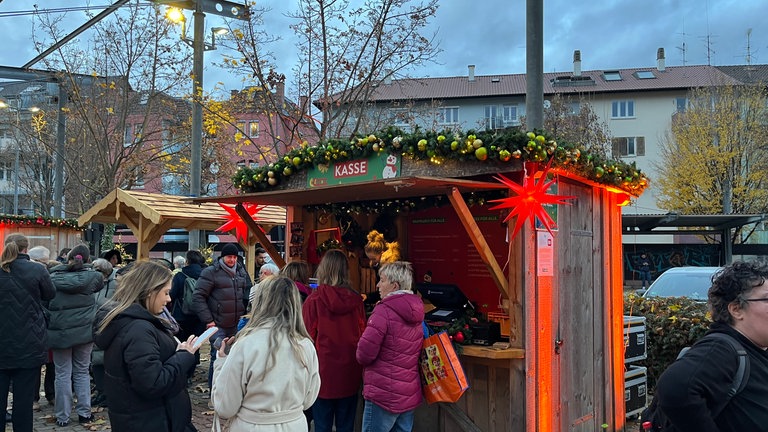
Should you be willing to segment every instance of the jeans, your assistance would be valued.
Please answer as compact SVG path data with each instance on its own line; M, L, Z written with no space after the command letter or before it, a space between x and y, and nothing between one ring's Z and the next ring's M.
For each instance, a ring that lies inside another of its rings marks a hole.
M413 427L414 415L414 410L401 413L393 413L388 411L368 400L365 400L363 415L362 432L411 432Z
M651 274L649 270L640 270L640 272L639 272L642 285L642 288L645 289L650 286L651 280Z
M45 363L45 372L43 385L45 394L45 398L51 403L54 401L55 389L54 385L55 377L55 367L53 363ZM38 374L36 378L36 388L38 388L38 392L34 396L34 401L38 402L40 397L39 390L41 383L41 374Z
M34 393L38 390L35 386L35 376L39 377L40 373L40 367L34 367L32 368L10 369L4 369L0 370L0 398L2 398L2 420L0 420L0 431L5 431L6 420L5 419L9 389L12 384L13 387L13 402L12 423L14 432L32 432L33 416L32 403L33 405Z
M312 406L312 410L315 432L331 432L335 422L336 432L353 432L357 410L357 394L349 397L337 399L326 399L318 398Z
M54 411L56 420L64 422L69 420L72 409L73 400L72 389L73 385L77 403L75 410L79 416L91 417L91 400L89 367L91 358L92 342L65 349L52 349L56 373L55 382L55 407Z

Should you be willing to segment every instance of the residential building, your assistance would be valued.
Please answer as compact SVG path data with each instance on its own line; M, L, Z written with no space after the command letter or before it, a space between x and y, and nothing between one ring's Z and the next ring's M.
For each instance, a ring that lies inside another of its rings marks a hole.
M651 186L643 195L624 208L624 214L666 213L668 211L657 206L653 178L658 175L654 164L659 161L659 145L670 130L673 116L686 108L689 91L695 88L763 81L768 82L768 65L750 65L717 67L704 65L666 67L664 52L662 47L657 52L656 63L648 67L594 70L582 70L581 54L575 51L572 71L545 73L544 88L545 107L555 95L563 96L571 103L575 113L583 103L588 104L601 121L605 123L613 139L610 147L615 155L627 162L633 162L651 177ZM477 75L475 65L470 65L466 76L402 79L386 79L379 83L368 101L368 116L359 132L366 133L391 124L409 131L416 127L431 129L497 129L519 126L526 109L526 74Z

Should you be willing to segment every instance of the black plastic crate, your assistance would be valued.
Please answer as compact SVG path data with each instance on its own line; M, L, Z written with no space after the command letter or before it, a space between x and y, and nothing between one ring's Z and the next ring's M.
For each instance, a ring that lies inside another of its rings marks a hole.
M646 321L645 317L629 316L624 316L623 324L623 336L625 351L625 363L630 363L641 360L647 359L646 330Z
M629 365L625 373L625 380L624 384L625 394L625 409L627 417L632 417L640 414L647 405L647 369L641 366Z

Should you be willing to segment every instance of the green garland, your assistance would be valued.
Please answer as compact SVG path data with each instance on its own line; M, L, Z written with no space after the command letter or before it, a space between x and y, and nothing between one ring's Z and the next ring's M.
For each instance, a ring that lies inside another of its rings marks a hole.
M8 225L27 226L61 227L82 230L83 228L79 226L76 219L54 218L39 216L6 215L0 215L0 224Z
M332 139L321 141L315 146L310 147L306 141L299 147L288 152L279 160L266 166L253 168L247 167L240 168L232 178L235 187L245 193L265 191L273 188L295 173L329 163L366 158L377 152L395 153L413 159L439 164L446 160L465 161L479 161L493 163L508 163L516 159L528 162L553 162L552 166L596 183L617 188L639 196L648 185L649 180L633 162L629 164L585 151L583 147L566 143L562 145L535 132L508 131L456 132L451 131L406 133L398 128L390 127L375 134L357 136L350 140Z

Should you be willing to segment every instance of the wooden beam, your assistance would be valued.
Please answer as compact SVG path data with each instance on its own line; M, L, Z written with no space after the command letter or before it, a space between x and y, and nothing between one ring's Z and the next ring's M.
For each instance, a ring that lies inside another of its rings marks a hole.
M242 203L238 203L235 208L237 213L246 224L250 232L253 233L270 256L279 269L285 266L285 261L271 242L262 231L258 224L253 220L244 207Z
M473 217L458 188L453 187L448 197L462 224L467 232L482 260L488 269L492 278L504 299L509 299L508 286L508 281L485 239L482 232Z

